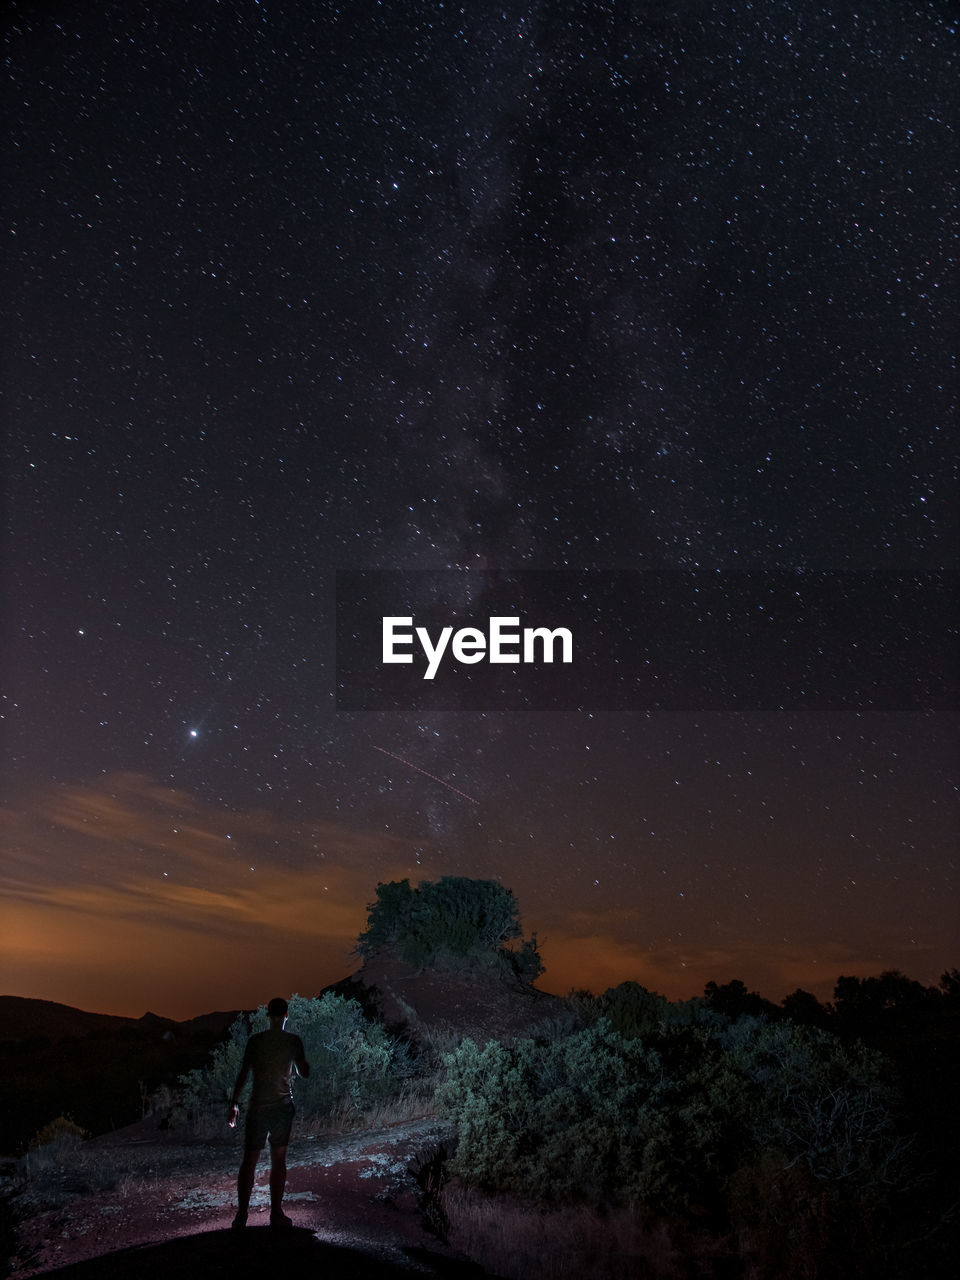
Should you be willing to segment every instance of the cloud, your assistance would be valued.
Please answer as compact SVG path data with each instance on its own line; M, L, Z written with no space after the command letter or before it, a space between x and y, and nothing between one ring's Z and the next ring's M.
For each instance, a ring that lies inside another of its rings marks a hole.
M350 972L349 952L365 923L365 907L377 882L410 874L414 844L398 837L360 830L323 819L292 822L258 811L242 813L221 809L137 774L121 773L87 785L63 786L36 794L2 812L2 832L6 856L0 870L0 887L5 903L0 957L17 994L39 996L106 1012L141 1013L148 1007L171 1016L188 1016L215 1007L245 1007L261 1001L265 982L280 990L312 992Z

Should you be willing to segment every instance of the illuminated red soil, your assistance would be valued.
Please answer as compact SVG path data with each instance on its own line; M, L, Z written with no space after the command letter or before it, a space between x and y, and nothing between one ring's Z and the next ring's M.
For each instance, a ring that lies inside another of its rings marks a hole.
M15 1280L42 1274L105 1280L152 1280L156 1277L248 1277L288 1273L334 1277L450 1276L482 1277L485 1273L448 1249L428 1228L418 1205L420 1189L413 1175L447 1136L434 1119L403 1123L380 1131L292 1142L285 1209L295 1226L280 1233L269 1228L268 1158L262 1158L246 1230L232 1233L237 1151L225 1143L188 1143L137 1136L141 1125L97 1141L97 1156L137 1167L109 1192L71 1193L67 1179L59 1205L27 1194L17 1201L19 1220L11 1277Z

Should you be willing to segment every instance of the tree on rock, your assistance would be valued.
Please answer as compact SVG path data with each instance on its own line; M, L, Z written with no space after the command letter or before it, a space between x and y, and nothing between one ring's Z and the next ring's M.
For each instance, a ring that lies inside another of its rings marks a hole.
M518 904L512 892L497 881L446 876L435 882L425 881L413 889L407 879L377 884L376 901L368 907L368 926L358 939L357 952L367 960L386 948L396 950L408 964L419 967L457 963L472 967L504 967L524 981L532 982L544 969L536 947L536 937L523 939Z

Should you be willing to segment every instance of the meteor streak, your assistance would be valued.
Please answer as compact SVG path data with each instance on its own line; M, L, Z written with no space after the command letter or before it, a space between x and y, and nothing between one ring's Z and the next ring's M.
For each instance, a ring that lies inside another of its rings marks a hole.
M469 795L452 784L430 773L402 757L381 747L371 744L374 749L392 758L427 777L475 804L480 804L479 800Z

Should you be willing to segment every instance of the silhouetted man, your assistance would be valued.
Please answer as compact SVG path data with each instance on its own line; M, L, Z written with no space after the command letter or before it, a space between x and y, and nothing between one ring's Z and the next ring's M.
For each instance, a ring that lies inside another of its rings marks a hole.
M286 1151L295 1112L292 1096L292 1079L294 1071L305 1078L310 1072L301 1038L284 1030L289 1005L282 997L271 999L267 1009L270 1025L268 1030L249 1037L234 1087L229 1118L229 1127L235 1127L239 1112L239 1099L249 1073L253 1075L253 1086L245 1127L245 1153L239 1170L237 1193L238 1208L233 1224L235 1231L245 1227L258 1159L269 1134L271 1157L270 1189L271 1207L271 1227L291 1227L291 1220L281 1211L286 1179Z

